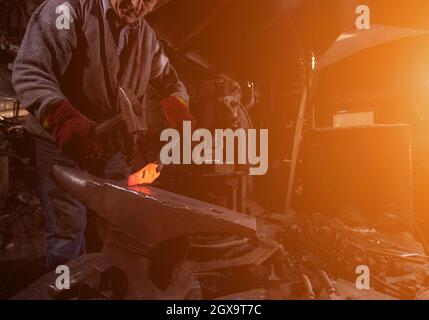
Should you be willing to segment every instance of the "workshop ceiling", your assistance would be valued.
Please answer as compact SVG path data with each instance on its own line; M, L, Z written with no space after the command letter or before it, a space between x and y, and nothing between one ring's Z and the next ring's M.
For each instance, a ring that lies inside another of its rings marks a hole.
M235 0L163 0L161 6L147 18L161 38L180 54L216 73L225 73L249 80L266 79L268 72L277 85L283 87L296 82L302 51L308 61L313 53L319 59L335 41L340 34L354 25L357 16L356 9L359 4L369 4L371 11L371 23L391 25L410 28L429 29L429 2L425 0L398 0L394 2L387 0Z
M330 46L340 33L353 22L356 0L268 0L170 0L147 18L162 39L181 54L216 72L225 72L245 78L258 78L258 74L265 73L273 61L273 69L286 71L296 64L301 56L300 46L310 58L312 51L319 55Z

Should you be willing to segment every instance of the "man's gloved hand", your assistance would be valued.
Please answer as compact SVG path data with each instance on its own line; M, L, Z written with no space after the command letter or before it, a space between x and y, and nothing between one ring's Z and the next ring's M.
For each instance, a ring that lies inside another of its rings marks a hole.
M194 127L196 120L193 115L189 112L189 108L186 103L182 98L175 96L171 96L161 101L160 106L166 117L169 128L174 128L180 131L182 130L184 121L191 121Z
M91 121L84 116L67 101L64 100L53 106L48 108L41 116L41 125L51 134L52 134L61 150L66 154L71 156L82 166L86 167L91 163L106 156L107 148L96 139L95 132L96 123Z

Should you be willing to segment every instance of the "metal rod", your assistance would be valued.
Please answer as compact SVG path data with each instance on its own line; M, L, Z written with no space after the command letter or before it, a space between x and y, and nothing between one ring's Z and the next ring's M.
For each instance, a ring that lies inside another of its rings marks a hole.
M293 195L293 191L295 183L296 171L299 158L303 130L305 118L305 113L308 100L309 88L311 88L312 78L311 73L307 82L304 87L301 99L294 137L291 165L288 184L286 200L285 205L285 214L289 213L291 209Z

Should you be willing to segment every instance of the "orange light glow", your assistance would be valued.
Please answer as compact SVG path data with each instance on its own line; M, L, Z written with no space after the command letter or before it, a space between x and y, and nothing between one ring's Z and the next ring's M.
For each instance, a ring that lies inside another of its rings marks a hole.
M152 184L155 180L159 178L160 174L158 167L159 165L156 163L150 163L142 169L136 173L133 174L129 176L128 181L128 186L135 186L145 184Z

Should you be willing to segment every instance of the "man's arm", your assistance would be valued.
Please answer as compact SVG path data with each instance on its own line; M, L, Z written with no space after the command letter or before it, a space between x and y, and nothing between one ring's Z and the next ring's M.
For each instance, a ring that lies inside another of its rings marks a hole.
M161 102L160 106L166 117L169 127L181 129L184 121L189 121L194 124L195 123L195 119L189 111L189 97L185 86L179 79L176 71L169 61L158 41L156 43L156 48L152 63L151 84L159 91L164 98Z
M46 108L56 105L61 101L67 100L61 91L59 81L64 74L72 58L73 51L77 46L77 33L76 29L79 22L78 9L74 1L54 0L48 0L37 9L33 15L30 21L14 66L12 80L15 89L21 103L32 113L39 118ZM67 26L67 21L61 19L67 19L67 13L70 13L69 29L64 29L60 30L57 25L57 22L63 22L62 26ZM68 9L60 6L67 4Z
M155 49L155 53L152 62L151 83L161 94L164 97L176 96L182 98L188 105L189 99L186 88L183 83L179 79L176 71L169 61L169 59L164 52L160 43L156 40Z
M61 91L60 83L77 47L78 41L78 34L81 22L79 14L79 7L74 0L48 0L37 9L30 21L17 58L14 65L12 81L21 103L33 114L37 117L42 127L53 136L57 144L63 152L74 157L81 164L88 156L92 155L97 147L94 137L94 130L95 124L89 120L73 107Z

